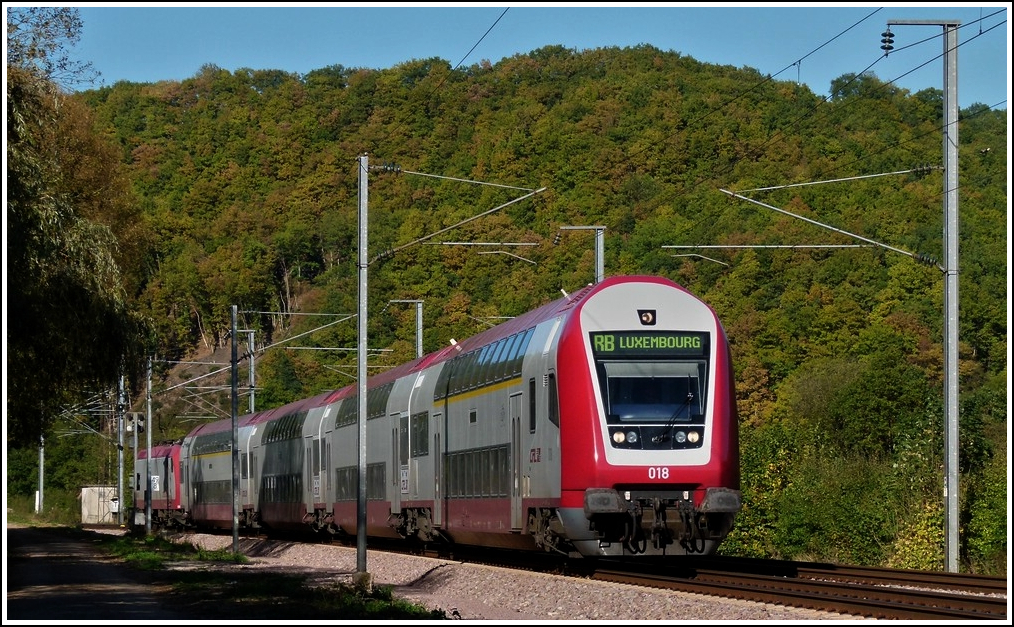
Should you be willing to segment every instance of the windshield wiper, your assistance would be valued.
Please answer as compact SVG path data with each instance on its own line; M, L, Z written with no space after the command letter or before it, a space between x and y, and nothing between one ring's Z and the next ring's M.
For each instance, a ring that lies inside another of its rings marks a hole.
M652 442L657 444L669 439L671 433L675 426L679 415L684 409L688 409L690 404L694 398L693 392L688 392L685 401L679 406L675 410L664 426L661 432L651 438Z

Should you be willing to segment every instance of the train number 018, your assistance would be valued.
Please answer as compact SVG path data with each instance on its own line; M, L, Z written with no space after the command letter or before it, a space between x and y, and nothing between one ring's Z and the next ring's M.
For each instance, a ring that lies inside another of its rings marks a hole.
M668 480L670 476L670 471L668 467L648 467L648 477L650 480L654 480L658 479L663 480Z

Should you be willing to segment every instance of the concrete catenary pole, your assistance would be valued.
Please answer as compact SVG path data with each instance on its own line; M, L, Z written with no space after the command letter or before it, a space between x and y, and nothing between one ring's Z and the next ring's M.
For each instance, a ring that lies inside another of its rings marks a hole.
M367 254L368 234L368 155L364 154L359 157L359 262L358 275L359 279L358 310L358 435L359 442L358 463L357 516L357 581L362 588L371 589L370 578L367 568L366 516L367 492L366 459L367 387L367 278L368 258Z
M944 163L943 227L945 284L944 293L944 372L945 382L944 399L945 411L944 432L945 458L944 462L945 542L946 565L948 572L958 572L959 524L959 444L958 375L959 304L958 299L958 236L959 232L958 209L958 97L957 32L961 22L957 20L890 20L882 48L888 54L892 48L893 35L890 31L891 25L929 25L943 27L943 46L944 68L943 84L944 98L943 141Z

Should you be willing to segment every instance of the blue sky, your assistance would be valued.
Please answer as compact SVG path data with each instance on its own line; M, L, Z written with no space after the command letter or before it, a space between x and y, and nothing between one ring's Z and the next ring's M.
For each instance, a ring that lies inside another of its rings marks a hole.
M275 69L302 74L335 64L350 68L388 68L413 59L443 58L453 66L492 62L554 44L578 50L609 46L627 47L645 43L708 63L754 68L777 79L803 82L817 95L828 95L831 80L843 74L867 71L913 92L927 88L943 89L943 21L958 20L958 98L961 108L977 102L1006 109L1010 91L1010 26L1007 16L1009 3L954 7L916 4L763 5L656 3L603 4L523 3L511 6L482 3L376 3L208 4L200 3L136 4L77 3L83 23L82 39L71 51L74 58L90 62L102 74L97 85L112 85L118 81L149 82L190 79L207 63L227 69ZM892 26L895 50L885 59L879 41L889 21L926 20L936 24Z

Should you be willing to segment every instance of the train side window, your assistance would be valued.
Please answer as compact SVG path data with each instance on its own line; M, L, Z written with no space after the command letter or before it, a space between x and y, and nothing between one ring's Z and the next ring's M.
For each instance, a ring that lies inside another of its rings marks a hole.
M481 496L488 497L493 495L492 483L492 475L491 471L492 467L490 458L492 451L491 449L484 449L481 453L481 459L480 466L482 475Z
M392 416L398 419L399 441L399 463L402 465L407 465L410 455L409 445L410 437L410 433L409 416L405 415L398 418L397 413Z
M536 380L534 377L529 379L528 393L529 399L529 411L528 409L529 417L529 432L534 433L536 429L536 410L537 406L536 401Z
M501 338L495 345L489 361L489 375L491 382L499 381L502 377L502 368L504 348L509 338Z
M523 347L526 343L524 333L519 333L512 346L506 363L504 372L506 379L515 376L520 372L521 356L523 353Z
M508 365L512 356L515 344L518 342L518 333L506 338L504 346L500 352L496 369L496 376L497 380L502 380L510 377L510 373L508 369Z
M486 385L490 379L488 375L488 364L494 345L486 345L482 349L477 361L475 371L473 375L472 387L480 387Z
M373 419L382 417L387 414L387 408L388 400L394 384L392 382L367 391L367 399L368 419Z
M454 394L466 391L471 378L472 370L476 356L475 351L463 354L457 362L451 376L451 393Z
M498 495L504 497L508 496L509 492L510 482L509 480L510 460L507 446L502 446L498 448Z
M424 411L412 415L411 423L411 435L410 439L411 447L411 455L413 458L425 456L429 454L429 413Z
M461 471L461 454L454 454L449 458L450 466L449 478L451 481L451 495L458 497L464 496Z
M471 351L467 360L467 376L464 381L465 390L473 389L477 385L478 379L476 374L478 370L478 366L480 354L480 350Z
M479 471L477 466L478 460L478 456L476 451L470 451L466 456L467 462L466 469L468 487L467 496L473 498L479 495Z
M515 376L519 375L521 372L524 354L531 339L534 334L535 328L533 327L526 331L518 345L517 349L512 357L510 367L510 373Z
M477 410L472 408L469 412L469 424L473 424L477 422Z
M435 385L434 394L434 400L445 398L447 394L447 387L448 381L451 371L451 366L453 360L443 363L440 367L440 371Z

